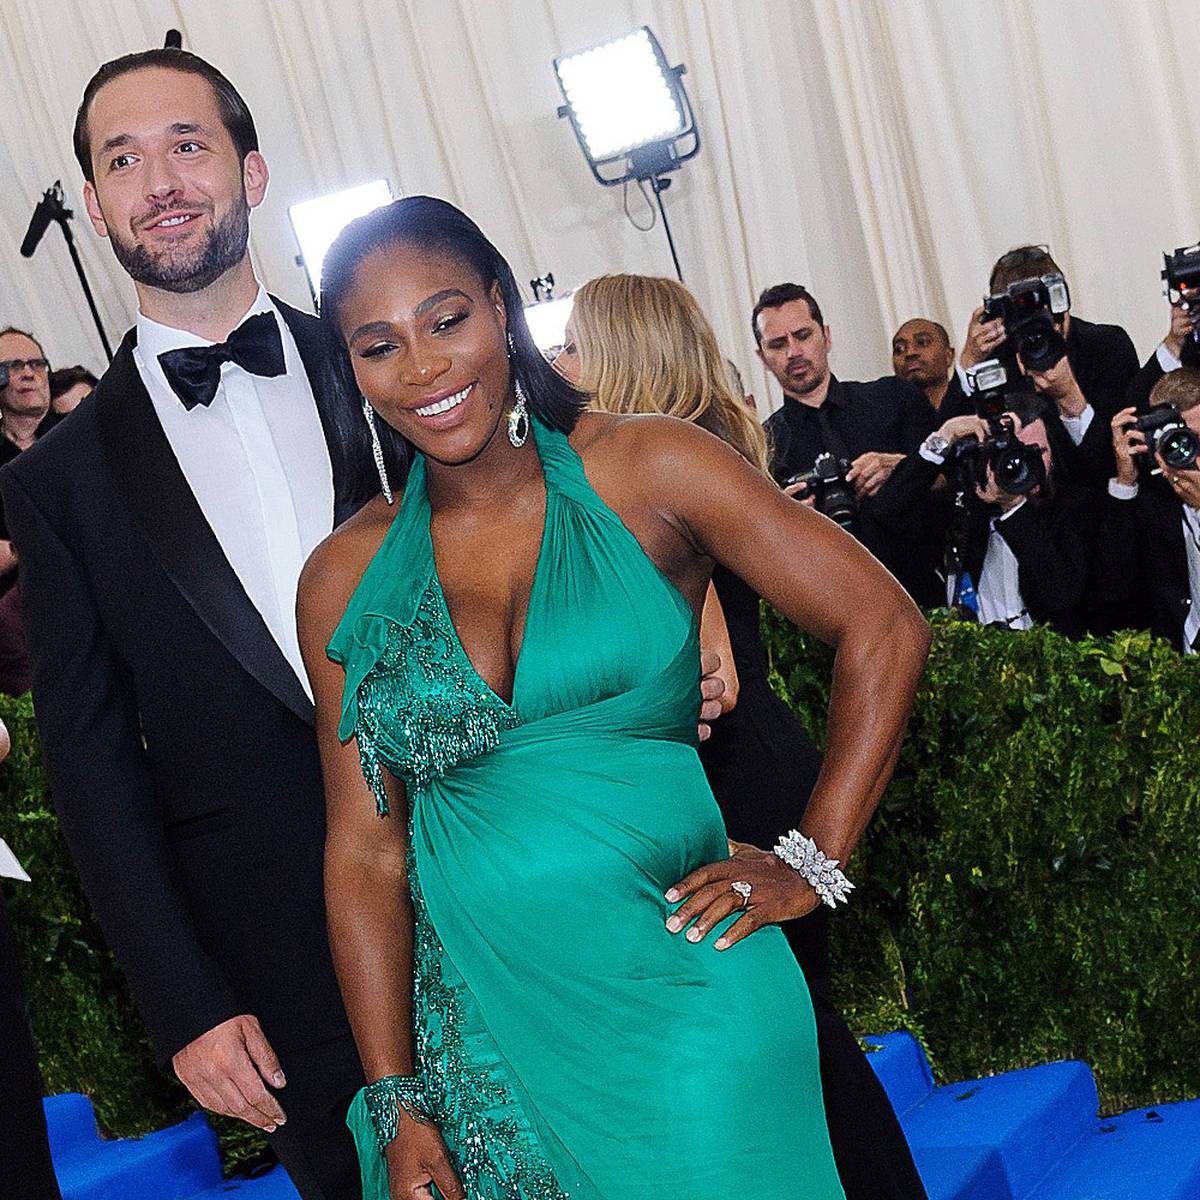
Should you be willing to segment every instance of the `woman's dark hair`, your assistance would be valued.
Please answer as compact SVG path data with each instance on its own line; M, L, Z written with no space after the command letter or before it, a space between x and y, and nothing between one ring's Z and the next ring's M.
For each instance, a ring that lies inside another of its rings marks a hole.
M86 180L94 184L95 176L91 155L89 121L90 109L97 93L108 83L128 73L149 68L162 68L195 75L205 79L213 89L221 118L243 162L248 153L258 150L258 138L252 114L242 97L222 73L202 58L180 48L156 48L123 56L102 65L87 83L76 115L73 132L73 143L75 154Z
M472 220L452 204L432 196L407 196L354 220L344 228L327 253L322 267L320 313L337 343L337 395L346 397L337 407L338 432L344 458L344 486L350 499L365 500L379 494L379 482L359 393L341 333L339 311L353 285L357 269L364 259L381 249L401 244L441 253L473 268L486 288L497 282L505 310L511 350L510 363L514 381L520 384L532 414L549 427L569 434L588 399L554 371L534 342L524 316L524 302L509 263ZM390 481L395 485L404 479L411 454L408 442L383 420L376 420Z

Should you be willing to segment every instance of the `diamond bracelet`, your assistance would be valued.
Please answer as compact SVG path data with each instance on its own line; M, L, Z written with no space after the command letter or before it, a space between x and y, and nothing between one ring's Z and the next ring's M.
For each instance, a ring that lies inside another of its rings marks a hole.
M827 858L811 838L804 836L794 829L785 836L781 836L773 851L781 860L794 869L811 885L823 903L835 909L838 902L848 903L848 893L855 887L838 867L839 860Z
M422 1076L385 1076L364 1087L364 1100L374 1128L377 1145L381 1154L397 1134L402 1111L415 1121L427 1124L432 1122L430 1103Z

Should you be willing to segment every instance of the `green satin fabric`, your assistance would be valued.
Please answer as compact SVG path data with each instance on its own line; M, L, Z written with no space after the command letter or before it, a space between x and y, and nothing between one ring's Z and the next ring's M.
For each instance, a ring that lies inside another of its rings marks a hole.
M455 1088L442 1075L439 1123L457 1161L466 1163L479 1147L510 1166L471 1176L474 1196L532 1200L564 1194L578 1200L621 1200L650 1193L686 1200L842 1200L823 1115L812 1009L802 976L778 928L762 930L724 954L667 932L664 890L697 866L727 855L724 825L696 755L699 632L690 607L587 482L580 460L563 435L533 422L547 486L545 529L510 706L477 677L454 633L437 580L422 460L413 466L400 510L332 638L328 652L347 671L340 736L357 736L367 778L378 788L381 765L407 782L418 920L429 924L415 968L417 1050L434 1060L448 1018L421 996L431 971L454 981L456 1020L468 1027L469 1058L499 1081L497 1089ZM363 1135L364 1179L379 1188L378 1153ZM360 1104L350 1122L365 1136ZM521 1135L505 1144L501 1127Z

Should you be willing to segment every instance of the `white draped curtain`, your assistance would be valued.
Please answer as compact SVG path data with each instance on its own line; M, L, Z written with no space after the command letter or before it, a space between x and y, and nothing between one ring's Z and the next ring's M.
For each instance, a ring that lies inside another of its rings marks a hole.
M167 28L181 28L185 46L217 64L241 90L254 112L273 183L252 224L252 247L263 282L283 299L309 305L287 214L289 203L383 176L397 192L438 194L462 206L494 238L523 280L551 271L564 287L608 271L672 273L662 228L640 233L623 216L621 190L596 186L565 122L550 60L647 22L673 62L683 62L704 141L700 156L676 175L666 199L687 284L699 295L727 352L766 406L779 402L756 363L747 315L760 288L787 279L807 284L821 301L834 335L834 368L845 377L870 377L890 371L889 335L908 316L942 320L959 342L995 257L1015 243L1047 241L1071 280L1075 311L1092 319L1123 323L1145 355L1167 329L1160 251L1200 239L1200 97L1192 64L1200 42L1200 5L1194 0L56 0L0 0L0 321L34 329L55 363L103 366L101 349L57 228L29 261L17 249L40 192L60 177L76 211L76 239L114 342L133 320L133 289L84 217L69 135L82 86L102 60L161 43ZM630 191L635 217L649 218L641 195Z

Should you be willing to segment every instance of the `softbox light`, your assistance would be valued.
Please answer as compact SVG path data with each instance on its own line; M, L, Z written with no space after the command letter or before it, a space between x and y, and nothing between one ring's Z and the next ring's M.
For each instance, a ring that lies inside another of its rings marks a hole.
M288 206L289 217L300 251L298 262L304 267L314 302L319 298L321 269L326 253L342 229L353 219L391 202L393 198L390 186L386 180L374 181Z

